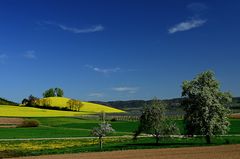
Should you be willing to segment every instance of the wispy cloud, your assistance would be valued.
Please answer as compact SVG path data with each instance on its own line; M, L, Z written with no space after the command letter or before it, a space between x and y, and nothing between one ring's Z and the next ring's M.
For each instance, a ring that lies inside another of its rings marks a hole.
M89 96L91 97L95 97L100 98L98 97L103 97L105 95L102 93L97 92L95 93L90 93Z
M41 24L50 25L52 25L62 30L71 32L76 34L87 33L99 32L104 30L104 28L101 24L88 27L89 28L82 28L70 27L63 24L61 24L49 21L43 21L45 22L41 22Z
M6 59L9 57L5 54L0 54L0 64L4 64Z
M37 59L36 55L34 50L30 50L26 52L23 56L28 59Z
M104 74L113 73L117 72L121 70L119 67L111 68L103 68L95 67L90 65L86 65L84 66L96 72L103 73Z
M129 87L124 86L120 87L116 87L111 89L118 92L123 92L132 93L132 94L137 92L139 89L138 87Z
M191 20L190 20L179 23L172 27L168 29L168 32L171 34L178 32L187 31L201 26L207 22L207 20L199 19L193 19Z
M206 4L199 2L195 2L191 3L187 5L187 9L188 9L193 12L197 14L198 14L208 9L208 6Z

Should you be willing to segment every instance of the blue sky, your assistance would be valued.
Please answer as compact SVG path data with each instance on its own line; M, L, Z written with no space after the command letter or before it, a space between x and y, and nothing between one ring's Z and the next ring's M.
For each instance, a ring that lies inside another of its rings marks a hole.
M196 74L210 69L214 71L223 91L229 91L235 96L240 96L240 43L240 4L238 0L226 1L214 0L210 1L170 0L165 1L151 0L64 0L1 0L0 5L0 73L0 96L18 102L31 94L41 97L44 90L53 87L60 87L64 89L65 96L85 100L101 100L105 101L112 100L149 99L155 96L161 98L173 98L181 96L181 83L185 80L191 80Z

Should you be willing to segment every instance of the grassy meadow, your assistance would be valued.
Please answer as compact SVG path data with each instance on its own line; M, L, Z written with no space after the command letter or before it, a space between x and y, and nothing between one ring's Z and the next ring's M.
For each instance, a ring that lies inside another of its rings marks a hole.
M32 128L0 128L0 139L27 138L50 138L79 137L90 137L90 131L100 123L100 121L95 119L87 119L76 117L35 117L29 119L35 119L40 122L40 126ZM133 132L137 129L138 125L138 121L108 121L112 126L115 130L115 133L111 134L111 136L133 135ZM233 135L236 134L240 134L240 119L230 119L230 124L231 122L229 134ZM181 134L184 134L184 127L183 120L175 120L176 124L180 128Z

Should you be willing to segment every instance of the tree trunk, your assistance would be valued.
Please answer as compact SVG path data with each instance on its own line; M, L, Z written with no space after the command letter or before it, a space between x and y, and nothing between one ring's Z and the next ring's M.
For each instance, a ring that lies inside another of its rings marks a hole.
M210 135L207 135L205 136L207 144L211 144L211 139Z
M101 151L103 147L103 142L102 137L99 138L100 146Z
M160 139L159 135L156 135L156 142L157 146L159 143L159 139Z

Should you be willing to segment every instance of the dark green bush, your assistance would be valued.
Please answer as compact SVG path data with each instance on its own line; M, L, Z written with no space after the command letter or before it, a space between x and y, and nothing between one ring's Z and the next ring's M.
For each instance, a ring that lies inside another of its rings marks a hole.
M37 120L31 119L27 119L23 121L21 125L18 126L20 127L38 127L39 125L39 121Z

